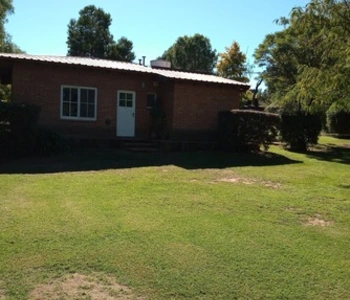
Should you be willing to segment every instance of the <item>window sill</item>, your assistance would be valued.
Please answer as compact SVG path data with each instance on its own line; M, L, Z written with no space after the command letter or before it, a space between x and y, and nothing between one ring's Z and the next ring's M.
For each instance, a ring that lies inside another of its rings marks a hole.
M72 117L65 117L61 116L60 119L62 120L75 121L92 122L97 120L97 118L88 118Z

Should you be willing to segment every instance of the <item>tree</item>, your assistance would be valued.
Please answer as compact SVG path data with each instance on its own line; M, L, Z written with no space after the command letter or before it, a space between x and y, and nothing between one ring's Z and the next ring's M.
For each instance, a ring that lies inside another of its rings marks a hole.
M132 51L133 46L132 42L123 37L116 44L109 30L112 21L111 14L104 12L104 10L93 5L90 5L80 10L78 20L71 19L68 25L68 36L67 40L68 50L68 55L70 56L93 57L98 58L120 60L127 61L131 61L136 57Z
M67 42L68 46L68 55L72 56L76 56L104 58L107 56L110 44L113 43L113 37L109 30L112 20L110 14L104 12L101 8L97 8L93 4L80 10L79 15L80 15L79 20L71 19L68 28L68 38Z
M133 47L133 43L125 37L121 37L118 41L118 42L111 45L109 51L108 58L114 60L130 62L134 60L135 59L135 55L132 51Z
M0 52L7 53L21 53L23 52L17 45L13 43L10 35L6 32L5 28L5 24L7 21L7 15L14 13L14 8L12 4L12 0L0 0ZM10 101L11 97L11 85L0 85L0 100L5 100Z
M219 61L216 66L217 70L217 74L222 77L244 82L249 82L249 78L246 76L248 69L246 63L246 55L241 52L239 44L235 40L230 47L226 47L226 52L219 54Z
M5 39L6 35L6 34L4 26L7 21L7 16L8 14L12 14L14 12L14 8L12 4L12 0L0 0L0 40L2 44Z
M216 50L212 50L212 47L209 39L201 34L196 34L193 36L187 36L179 37L173 45L167 50L163 54L161 58L171 62L173 68L180 69L189 70L187 71L207 72L212 73L216 63L217 59Z
M264 42L255 50L255 57L260 66L266 68L263 72L263 77L270 94L274 100L284 103L292 102L301 110L317 110L326 111L333 102L341 102L350 107L350 70L349 66L350 58L350 0L311 0L305 8L299 7L293 9L289 18L280 18L277 23L284 26L283 30L266 36Z

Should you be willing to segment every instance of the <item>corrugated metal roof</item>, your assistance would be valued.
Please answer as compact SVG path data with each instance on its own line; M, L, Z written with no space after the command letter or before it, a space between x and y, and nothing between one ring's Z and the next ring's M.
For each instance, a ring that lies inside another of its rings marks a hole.
M216 83L226 84L237 85L245 86L249 86L248 84L241 82L221 77L213 75L207 74L194 73L181 71L172 70L160 69L153 69L153 72L168 78L187 80Z
M115 61L100 59L80 57L66 56L31 55L25 54L18 54L0 53L0 59L3 58L15 60L22 60L51 63L73 65L77 65L89 67L102 68L135 72L155 74L168 78L184 80L198 81L212 83L216 83L233 85L237 85L248 88L249 84L244 83L237 81L220 77L214 75L195 73L181 71L161 69L157 69L133 63Z

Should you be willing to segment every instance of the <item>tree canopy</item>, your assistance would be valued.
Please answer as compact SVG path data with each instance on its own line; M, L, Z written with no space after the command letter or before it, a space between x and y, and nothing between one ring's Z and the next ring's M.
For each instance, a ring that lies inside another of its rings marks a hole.
M10 35L6 32L5 28L5 24L7 21L7 15L14 13L14 8L11 0L0 0L0 52L7 53L19 53L23 52L17 45L13 43ZM0 100L10 100L11 96L11 90L10 86L0 85Z
M201 72L207 72L212 73L216 63L217 59L216 50L213 50L209 39L201 34L196 34L193 36L188 36L186 35L178 38L174 44L167 50L163 54L161 58L171 62L173 68Z
M246 62L246 55L240 50L240 46L235 40L230 47L226 47L226 52L219 54L219 60L216 66L217 70L217 74L222 77L244 82L249 82L249 78L246 76L248 70Z
M71 19L68 25L68 36L67 40L68 50L68 55L72 56L91 57L127 61L131 61L135 59L135 53L132 51L133 43L123 36L117 43L114 40L113 36L110 32L109 28L112 22L111 14L105 12L104 10L93 5L90 5L80 10L78 20L74 19Z
M335 102L350 106L350 15L350 0L312 0L304 7L297 7L292 10L289 18L281 18L276 22L285 28L280 31L266 36L255 52L256 61L264 70L262 75L272 99L281 103L295 103L300 109L311 110L327 110L331 104Z
M5 30L5 26L4 26L7 20L7 15L12 13L14 12L14 8L12 2L12 0L0 0L0 38L1 42L3 42L5 38L6 35Z
M133 47L133 43L125 37L121 37L118 41L117 43L113 43L110 47L108 55L108 58L114 60L131 62L135 59L135 55L133 51L132 52Z

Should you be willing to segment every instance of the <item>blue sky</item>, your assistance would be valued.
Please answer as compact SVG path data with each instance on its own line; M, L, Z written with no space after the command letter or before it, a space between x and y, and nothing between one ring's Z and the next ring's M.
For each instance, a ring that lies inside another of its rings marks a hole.
M249 61L253 62L252 55L255 49L263 40L266 34L282 29L272 21L282 16L287 16L293 7L306 5L309 0L172 0L101 0L97 1L75 0L61 0L57 1L37 0L13 0L15 14L10 16L6 25L6 29L12 36L14 42L22 49L30 54L67 55L67 26L71 18L78 18L80 9L88 5L93 4L111 14L113 20L110 30L116 40L123 36L133 41L134 49L137 59L145 55L147 64L159 56L174 43L179 36L190 35L197 33L203 34L209 38L213 48L220 52L225 51L225 46L230 46L234 40L239 43L243 52L247 54Z

